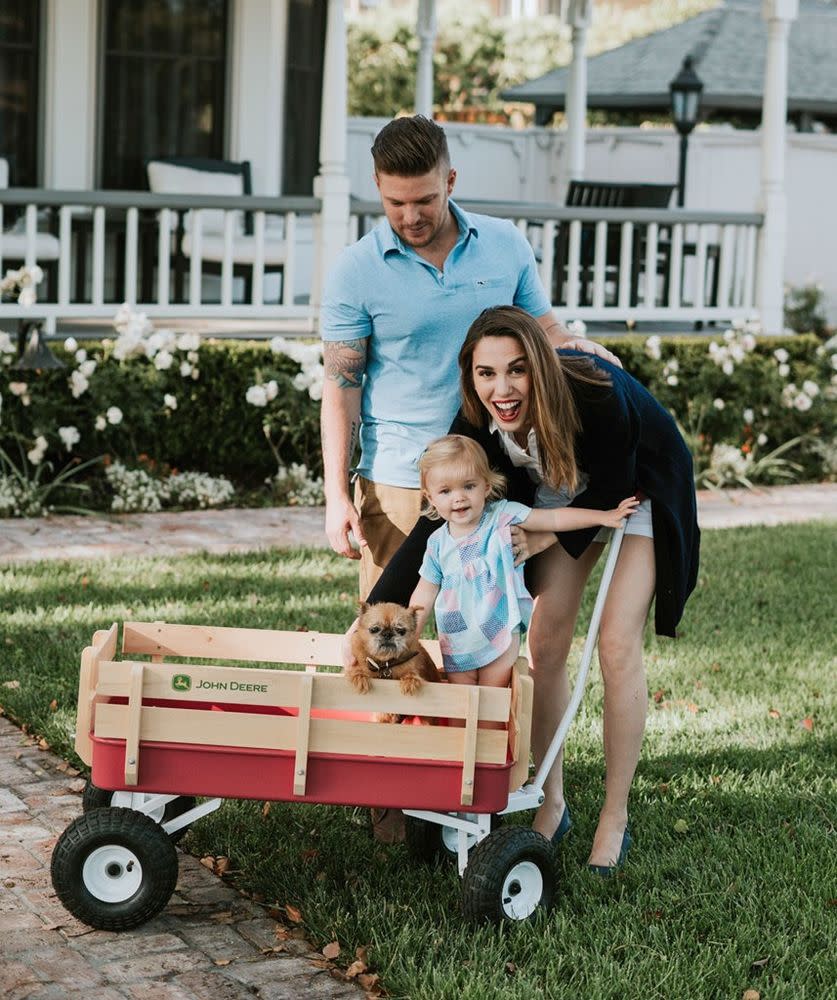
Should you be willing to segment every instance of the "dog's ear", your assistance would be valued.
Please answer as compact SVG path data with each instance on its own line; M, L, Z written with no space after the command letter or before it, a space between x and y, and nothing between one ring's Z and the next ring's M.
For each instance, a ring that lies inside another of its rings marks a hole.
M363 615L369 608L370 606L365 600L360 600L357 602L358 614Z
M414 618L418 616L418 614L424 610L424 606L414 606L412 605L407 608L408 611L412 613Z

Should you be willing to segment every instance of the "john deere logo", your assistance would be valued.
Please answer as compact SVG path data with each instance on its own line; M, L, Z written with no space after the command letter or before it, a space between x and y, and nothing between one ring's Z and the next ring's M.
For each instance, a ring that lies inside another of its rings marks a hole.
M172 682L172 687L175 691L182 692L187 692L191 689L192 683L189 675L181 674L173 675Z

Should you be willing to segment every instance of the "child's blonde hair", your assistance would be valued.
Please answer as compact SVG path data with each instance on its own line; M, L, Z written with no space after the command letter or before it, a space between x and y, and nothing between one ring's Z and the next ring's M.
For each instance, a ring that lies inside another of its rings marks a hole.
M429 499L427 491L427 479L430 472L442 466L451 467L465 475L471 474L486 481L490 488L486 501L495 500L504 495L506 483L505 476L491 469L485 451L479 443L467 436L451 434L438 438L429 444L419 459L420 484L424 495L421 513L433 520L440 520L440 515Z

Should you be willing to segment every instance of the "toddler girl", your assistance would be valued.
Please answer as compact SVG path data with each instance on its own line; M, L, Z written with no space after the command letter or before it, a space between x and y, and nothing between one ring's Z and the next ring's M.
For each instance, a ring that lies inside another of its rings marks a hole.
M505 478L491 470L485 452L475 440L459 435L448 435L431 442L419 461L425 515L446 522L430 536L420 571L421 580L410 598L410 606L419 606L418 625L420 632L433 607L446 674L450 682L504 687L510 682L511 670L519 652L520 637L527 629L532 614L532 599L525 586L522 566L515 568L510 529L512 524L521 524L526 530L559 532L599 526L617 528L640 502L635 498L624 499L614 510L604 511L575 508L535 509L501 498Z

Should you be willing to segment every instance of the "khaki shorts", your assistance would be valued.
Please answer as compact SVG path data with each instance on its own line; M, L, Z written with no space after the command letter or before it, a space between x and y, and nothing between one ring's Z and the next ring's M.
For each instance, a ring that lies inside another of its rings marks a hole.
M420 516L421 490L373 483L359 476L355 482L354 502L360 516L361 527L368 544L361 551L361 562L359 574L359 591L361 599L365 599L377 581L386 565L414 526Z

